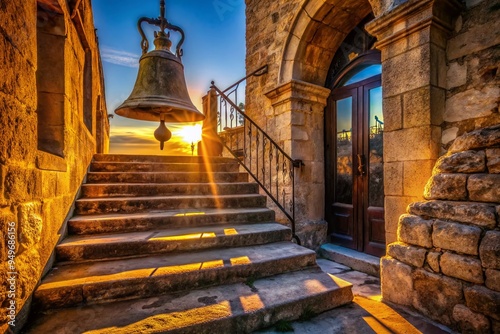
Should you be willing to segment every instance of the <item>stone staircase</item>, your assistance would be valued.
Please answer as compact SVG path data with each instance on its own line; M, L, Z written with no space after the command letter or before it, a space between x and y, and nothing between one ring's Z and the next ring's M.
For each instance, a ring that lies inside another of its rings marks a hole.
M273 324L280 320L294 320L306 314L318 313L350 302L353 298L350 284L322 271L316 266L315 252L292 243L290 229L274 221L274 212L266 208L266 198L258 193L258 184L248 182L248 174L239 172L237 160L223 158L106 155L96 155L82 189L82 197L75 202L75 215L68 223L69 234L56 248L57 262L35 292L32 307L33 315L27 333L247 333Z

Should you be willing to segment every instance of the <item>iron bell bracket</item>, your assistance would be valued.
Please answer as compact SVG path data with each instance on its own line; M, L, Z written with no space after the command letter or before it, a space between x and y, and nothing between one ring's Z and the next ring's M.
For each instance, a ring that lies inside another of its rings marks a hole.
M181 38L176 47L176 55L180 60L183 55L182 45L183 45L185 38L185 33L180 27L170 24L165 17L165 0L160 0L160 16L157 18L151 18L143 17L139 19L138 24L138 29L140 34L142 38L141 45L143 55L147 53L149 48L149 42L146 36L142 27L142 23L145 22L151 25L157 26L161 29L161 33L162 33L169 38L171 33L165 34L165 28L166 29L179 32L181 34Z

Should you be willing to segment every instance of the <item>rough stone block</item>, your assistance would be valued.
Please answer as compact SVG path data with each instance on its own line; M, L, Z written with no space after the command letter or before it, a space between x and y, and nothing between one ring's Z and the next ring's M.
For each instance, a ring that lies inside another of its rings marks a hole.
M437 159L439 154L439 145L441 141L441 128L432 126L422 126L388 132L384 132L384 161L387 162L401 161L422 160L430 160Z
M433 225L433 229L432 238L434 247L450 250L465 254L476 255L478 254L478 247L482 231L479 227L463 225L458 223L448 222L437 220Z
M464 151L441 157L436 163L434 169L434 173L480 173L485 171L485 151Z
M432 200L431 201L419 202L414 202L409 205L409 212L410 214L439 219L451 220L459 222L468 223L492 229L496 227L495 207L491 205L468 202L457 202Z
M472 311L466 306L461 304L457 304L453 309L453 318L459 325L460 329L462 333L482 333L486 334L490 333L490 324L488 318L481 314Z
M467 183L467 174L435 174L429 180L425 187L424 194L425 199L463 200L467 199L467 191L466 187Z
M417 267L422 267L424 263L426 255L426 249L418 247L408 245L404 243L400 242L396 242L388 245L387 250L387 254L392 257L404 263Z
M431 57L430 46L428 44L414 48L396 56L386 60L384 63L384 73L382 86L389 96L393 96L419 88L428 85L431 81L431 74L429 69ZM398 80L392 80L387 78L398 78Z
M440 266L442 273L448 276L458 278L469 282L481 284L484 283L483 273L480 260L472 257L464 256L456 254L445 252L440 259Z
M462 283L457 280L441 275L430 273L422 269L416 269L413 274L414 292L413 306L425 315L433 319L448 325L452 325L452 311L454 306L463 302Z
M319 247L327 241L327 229L328 225L326 221L323 220L319 221L312 221L300 222L297 227L297 234L301 240L302 246L315 250L319 248Z
M467 83L467 67L465 64L461 65L457 62L453 62L449 64L447 75L447 88L449 89L461 86Z
M381 260L381 286L383 299L397 304L406 305L411 305L413 295L412 268L409 266L390 257L385 256Z
M472 175L469 179L467 186L467 190L469 191L469 198L475 201L500 203L500 174L480 174L476 175Z
M500 231L488 231L483 238L480 245L479 250L480 258L482 262L482 266L486 268L496 269L500 269Z
M432 228L433 220L426 220L416 216L405 214L400 217L398 229L398 240L406 243L423 247L428 248L432 248Z
M500 88L487 86L480 90L471 89L455 94L446 100L446 106L444 116L444 121L449 122L456 122L476 118L488 116L492 114L497 105L497 99L500 92Z
M437 273L441 272L440 271L439 261L441 254L440 252L428 252L426 259L427 259L427 263L432 270Z
M495 125L493 126L476 130L463 135L457 138L449 149L449 152L452 153L460 152L475 149L489 148L500 144L500 125Z
M442 144L445 145L449 144L449 143L457 138L457 136L459 129L458 127L453 127L442 131Z
M466 305L472 310L486 315L496 320L500 320L500 292L496 292L489 289L485 287L476 285L474 286L465 288L464 291L466 301Z
M500 43L500 35L496 33L500 30L500 21L496 20L492 20L494 21L482 24L478 24L469 29L465 32L458 35L449 40L447 51L448 59L451 60L459 58L485 49Z
M486 151L486 155L488 171L489 173L493 173L497 174L500 173L500 148L496 148L492 149L487 149Z
M486 279L485 284L488 288L492 290L498 291L500 292L500 270L488 269L485 271Z

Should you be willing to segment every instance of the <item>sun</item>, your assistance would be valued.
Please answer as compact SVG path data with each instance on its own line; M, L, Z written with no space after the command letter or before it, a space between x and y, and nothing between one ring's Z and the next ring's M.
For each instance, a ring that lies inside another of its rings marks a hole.
M200 124L194 124L196 125L191 125L183 126L178 132L178 133L182 138L183 141L190 144L199 142L202 138L202 125Z

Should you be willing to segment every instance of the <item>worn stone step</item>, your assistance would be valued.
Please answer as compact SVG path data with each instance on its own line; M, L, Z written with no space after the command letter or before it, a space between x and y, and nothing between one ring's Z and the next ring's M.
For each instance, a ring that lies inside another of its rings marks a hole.
M111 213L130 213L160 210L186 209L195 208L201 211L206 208L232 208L255 207L265 207L267 197L257 194L247 194L241 195L194 196L159 196L137 197L101 198L84 198L80 199L75 202L75 213L79 215Z
M152 162L146 161L148 162L94 162L90 164L90 172L182 172L239 172L239 165L236 161L228 163L213 163L209 164L199 163L164 163Z
M241 208L235 209L225 208L214 209L206 208L202 210L191 209L141 213L129 214L119 214L115 213L111 214L78 216L71 218L68 223L68 233L80 235L87 234L95 234L121 232L137 232L168 228L201 226L219 224L232 224L268 222L274 221L275 217L275 212L267 208Z
M159 295L174 291L182 291L207 286L245 281L249 278L254 279L315 266L315 252L290 242L280 242L270 244L178 254L159 255L121 260L113 260L54 267L34 293L35 308L43 309L67 307L83 303L89 304L124 299L134 299Z
M236 182L248 182L248 173L232 172L208 173L188 172L89 172L87 175L87 183L193 183Z
M94 198L109 197L144 196L149 196L194 195L218 195L241 194L253 194L258 193L258 183L248 183L236 182L234 183L217 183L213 184L203 183L184 183L162 184L147 183L143 184L131 183L109 184L86 184L82 185L82 197Z
M295 320L306 314L317 314L350 303L353 299L351 284L337 277L327 274L316 268L313 268L256 280L251 284L236 283L196 290L192 290L187 293L158 296L136 300L132 304L130 300L98 305L87 305L82 307L58 310L44 315L40 314L27 331L29 333L67 333L68 324L72 324L73 333L112 333L117 334L140 333L181 333L202 334L229 333L233 334L248 333L271 326L280 320Z
M266 223L262 224L251 224L195 227L127 233L86 236L70 236L66 238L56 247L57 261L82 261L108 259L122 257L142 256L152 254L160 254L216 248L248 246L291 240L292 236L289 228L277 223Z
M237 161L233 158L221 157L193 156L174 156L140 155L131 155L109 154L95 154L93 160L93 161L98 162L139 162L168 163L203 163L207 164L222 163L231 163Z

